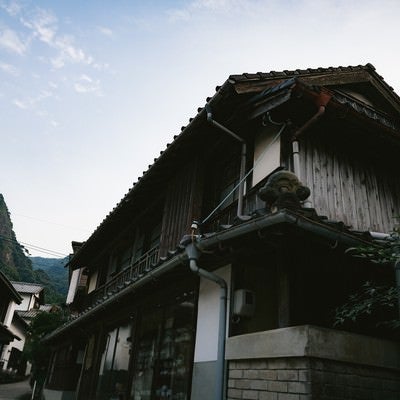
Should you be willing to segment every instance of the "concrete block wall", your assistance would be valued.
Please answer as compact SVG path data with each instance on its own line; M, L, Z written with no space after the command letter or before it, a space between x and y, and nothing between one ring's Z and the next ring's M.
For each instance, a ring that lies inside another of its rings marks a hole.
M296 358L283 358L230 361L228 368L228 379L227 400L357 400L373 400L380 399L391 400L400 399L400 375L398 371L376 367L364 366L348 363L304 357Z
M354 400L400 400L400 343L346 332L312 326L304 325L242 335L227 338L226 357L228 364L227 400Z
M400 399L400 371L372 366L359 365L328 360L321 360L315 359L310 361L310 375L312 386L312 391L313 399L331 400L336 399L351 400L355 399L366 400L396 400Z
M304 358L278 358L276 359L264 359L232 361L229 362L227 400L234 400L238 399L249 400L307 400L311 399L311 385L310 362Z

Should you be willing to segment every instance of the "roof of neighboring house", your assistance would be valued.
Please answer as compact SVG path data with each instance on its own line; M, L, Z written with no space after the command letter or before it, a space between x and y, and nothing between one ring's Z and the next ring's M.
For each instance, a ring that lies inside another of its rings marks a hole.
M0 285L2 285L4 289L3 288L2 293L3 297L5 293L3 290L5 290L14 301L18 304L22 303L22 298L14 287L13 285L4 274L0 271Z
M57 308L57 306L50 304L46 304L44 305L40 305L40 307L38 308L34 308L30 310L26 311L17 311L18 315L22 318L27 319L31 319L35 317L40 313L44 312L49 313L53 311Z
M15 289L18 293L33 294L37 294L43 291L44 287L38 284L32 283L11 281L12 284Z
M355 117L380 128L386 129L389 133L388 137L395 138L400 144L400 98L376 71L373 65L368 64L358 66L298 69L289 71L261 73L245 73L238 75L230 75L226 82L221 86L217 86L215 95L206 99L207 104L213 107L219 105L228 98L233 98L239 94L247 95L248 100L258 93L272 96L272 105L281 104L291 98L294 86L306 92L311 96L317 97L321 87L328 88L331 94L332 99L330 103L335 109L339 109L345 113L349 112ZM144 200L151 187L159 188L163 183L172 163L176 159L178 152L182 153L184 149L189 153L201 142L205 132L199 127L206 123L206 110L201 107L195 117L189 119L189 125L181 127L181 133L173 137L173 141L160 154L137 181L133 185L117 205L103 220L88 239L70 260L69 264L74 268L84 267L90 260L93 252L97 253L98 246L103 247L106 235L112 235L120 232L117 228L119 221L125 221L133 214L132 209L136 207L139 209L145 205ZM367 90L381 106L379 110L371 107L361 101L336 90L338 86L342 87L349 84L358 85L361 91ZM285 91L284 96L275 103L277 91ZM201 136L192 134L201 131ZM196 136L200 137L194 140Z

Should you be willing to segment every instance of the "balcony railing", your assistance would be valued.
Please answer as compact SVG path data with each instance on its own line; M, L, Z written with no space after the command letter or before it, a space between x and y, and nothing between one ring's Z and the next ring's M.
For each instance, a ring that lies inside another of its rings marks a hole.
M221 225L230 225L234 223L237 216L237 200L231 204L215 214L203 229L206 231L211 232L220 230ZM257 195L258 191L261 187L265 183L266 179L264 179L255 186L248 191L244 198L243 207L243 215L250 215L256 210L265 207L265 203Z
M156 246L144 254L138 259L133 262L126 268L113 277L113 279L109 281L94 291L89 294L90 300L88 305L93 305L98 302L102 301L116 293L134 281L137 281L151 269L152 265L157 263L159 259L159 246Z

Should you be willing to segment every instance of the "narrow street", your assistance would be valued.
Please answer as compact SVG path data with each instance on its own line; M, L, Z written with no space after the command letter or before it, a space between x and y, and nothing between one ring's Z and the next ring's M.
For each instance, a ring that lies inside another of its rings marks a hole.
M26 399L31 398L27 396L31 393L31 389L29 383L29 379L26 379L26 380L19 382L7 384L0 384L0 400L17 400L21 398L21 396L26 395Z

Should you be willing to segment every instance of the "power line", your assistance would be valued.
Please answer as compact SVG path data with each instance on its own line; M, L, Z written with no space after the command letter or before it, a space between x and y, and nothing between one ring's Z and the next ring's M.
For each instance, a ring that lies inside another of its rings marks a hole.
M39 218L26 215L22 214L18 214L13 212L12 215L13 216L17 216L26 218L42 222L46 223L63 227L70 229L83 231L84 232L88 232L88 230L86 229L75 227L70 226L54 222L45 220Z
M38 252L39 252L56 257L65 257L68 255L67 254L52 250L35 245L24 242L20 242L15 239L9 238L3 235L0 235L0 239L14 243L18 244L22 247L27 247Z

